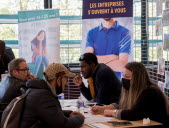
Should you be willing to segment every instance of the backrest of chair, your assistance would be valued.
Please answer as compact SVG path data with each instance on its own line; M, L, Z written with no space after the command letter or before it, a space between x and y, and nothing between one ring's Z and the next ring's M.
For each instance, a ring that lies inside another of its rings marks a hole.
M0 103L0 121L1 123L1 119L3 112L8 105L8 103Z

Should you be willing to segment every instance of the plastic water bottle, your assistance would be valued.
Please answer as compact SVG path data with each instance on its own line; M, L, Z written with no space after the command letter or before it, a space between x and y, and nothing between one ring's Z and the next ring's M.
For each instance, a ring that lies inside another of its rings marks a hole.
M60 103L62 108L64 108L64 93L62 93L58 95Z
M82 98L80 96L77 101L77 111L81 113L84 113L84 102Z

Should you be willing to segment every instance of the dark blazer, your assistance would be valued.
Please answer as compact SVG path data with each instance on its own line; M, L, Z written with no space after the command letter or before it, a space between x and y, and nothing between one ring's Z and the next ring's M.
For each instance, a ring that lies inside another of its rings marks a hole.
M18 96L22 95L21 87L25 86L26 82L24 82L10 75L9 74L6 78L1 81L0 86L0 103L5 103L9 104L12 100Z
M0 80L1 78L1 74L4 74L6 70L7 72L8 70L8 64L10 61L10 59L8 55L6 54L4 54L4 55L0 57Z
M121 91L121 83L119 79L117 77L114 72L111 68L104 64L98 64L95 70L92 75L96 97L94 100L98 103L96 104L103 104L108 105L112 103L118 103ZM92 100L92 95L91 97L90 89L85 87L84 84L80 89L82 93L85 97L88 100Z
M8 56L9 56L10 60L16 59L15 58L15 56L11 48L10 47L6 47L6 50L5 51Z

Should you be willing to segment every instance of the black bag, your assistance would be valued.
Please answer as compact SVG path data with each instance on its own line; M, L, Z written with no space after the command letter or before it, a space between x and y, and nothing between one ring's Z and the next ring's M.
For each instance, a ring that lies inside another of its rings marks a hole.
M26 98L27 94L31 91L29 89L26 93L18 97L17 97L11 101L9 105L7 106L3 112L1 122L1 128L19 128L20 126L20 122L21 122L20 120L24 109L24 105Z

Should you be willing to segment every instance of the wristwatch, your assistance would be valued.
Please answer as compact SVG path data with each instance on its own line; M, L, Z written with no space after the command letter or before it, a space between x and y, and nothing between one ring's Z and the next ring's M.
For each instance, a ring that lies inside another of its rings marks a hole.
M112 115L113 117L117 117L117 114L118 110L116 108L114 111L113 109Z

